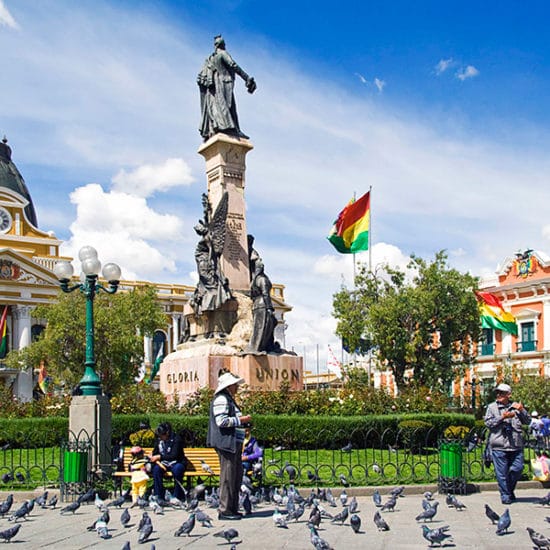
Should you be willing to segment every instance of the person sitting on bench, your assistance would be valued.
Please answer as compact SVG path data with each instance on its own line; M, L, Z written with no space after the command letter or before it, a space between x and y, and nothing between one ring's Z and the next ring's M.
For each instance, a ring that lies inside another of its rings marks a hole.
M243 468L243 473L246 474L251 471L254 476L261 472L261 460L263 456L263 450L259 445L255 437L251 434L252 426L245 428L245 438L243 444L242 460ZM259 467L259 473L257 470Z
M167 422L163 422L157 427L156 432L157 439L151 455L149 459L152 464L152 474L154 485L153 491L157 498L163 500L165 499L165 491L163 481L164 476L167 472L171 472L175 481L174 492L174 496L183 502L185 498L182 482L186 463L183 441L179 435L173 433L171 425Z

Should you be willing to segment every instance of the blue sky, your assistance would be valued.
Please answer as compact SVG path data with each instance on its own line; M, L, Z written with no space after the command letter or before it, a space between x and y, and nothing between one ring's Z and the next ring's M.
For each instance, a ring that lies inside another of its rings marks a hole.
M327 343L338 349L331 312L332 294L352 276L352 258L336 254L325 239L334 218L352 195L372 188L373 265L386 261L403 266L410 252L430 259L438 249L447 249L452 266L483 276L491 275L505 258L526 247L550 252L549 192L550 78L546 23L550 10L546 2L420 2L221 2L116 1L0 0L0 41L2 72L0 134L7 134L15 160L32 194L41 228L66 241L64 252L72 256L84 243L96 245L103 260L120 263L124 277L193 285L195 235L191 227L201 215L200 194L205 190L204 165L198 154L199 99L195 79L205 57L212 51L212 37L221 32L233 57L259 83L255 95L247 94L242 82L237 82L236 93L241 126L256 146L247 158L247 224L272 280L286 285L286 297L295 310L289 316L286 346L308 351L309 367L315 360L315 344L320 344L322 365Z

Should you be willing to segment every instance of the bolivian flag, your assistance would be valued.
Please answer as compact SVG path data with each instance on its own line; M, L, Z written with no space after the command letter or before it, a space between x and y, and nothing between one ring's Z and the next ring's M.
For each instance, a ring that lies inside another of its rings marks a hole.
M487 292L475 292L479 302L482 328L491 328L504 331L516 335L518 334L518 329L515 318L511 313L505 311L500 300L495 296Z
M330 232L328 239L339 253L355 253L364 250L368 250L369 246L370 208L370 191L355 201L351 201L340 213Z
M8 307L7 304L4 308L2 315L0 319L0 357L5 357L7 350L7 317Z

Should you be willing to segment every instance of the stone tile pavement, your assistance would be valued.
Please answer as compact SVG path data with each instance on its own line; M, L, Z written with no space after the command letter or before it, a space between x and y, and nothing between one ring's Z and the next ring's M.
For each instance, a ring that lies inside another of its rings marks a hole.
M367 548L372 549L415 549L428 548L428 543L423 539L420 524L413 519L422 511L422 492L427 489L434 491L435 500L440 501L439 510L432 523L426 524L431 528L449 525L454 543L447 543L446 548L515 550L533 548L525 527L529 526L550 537L550 524L545 519L550 513L550 507L537 504L537 499L547 494L548 490L535 483L524 483L517 491L518 501L509 506L512 522L508 535L496 536L496 528L485 515L484 505L488 504L498 513L502 513L506 507L501 504L494 484L484 485L479 492L457 498L467 506L463 511L447 508L444 495L438 495L434 487L406 487L403 497L399 499L395 511L382 513L390 528L389 532L378 532L373 522L375 506L370 495L374 488L359 488L347 490L349 495L356 494L359 504L359 515L362 521L360 533L355 535L349 524L349 518L343 525L331 524L329 520L323 520L318 534L335 549ZM213 538L213 533L232 527L240 533L235 541L237 550L256 549L266 550L287 549L311 549L309 531L306 525L308 509L299 523L289 524L288 529L276 528L272 518L275 505L262 503L250 516L238 521L219 521L214 510L202 507L213 519L214 528L208 529L197 524L189 537L175 537L174 532L189 515L183 510L167 510L163 516L151 513L154 530L148 543L138 544L137 524L142 512L131 509L132 527L123 528L120 522L121 509L110 509L109 531L113 538L102 540L96 533L85 530L100 516L94 504L82 506L74 515L61 515L58 508L54 510L34 509L28 520L18 520L22 527L11 543L15 549L121 549L128 540L132 549L141 548L149 550L154 543L156 550L187 548L194 549L229 549L231 545L221 538ZM29 494L16 493L13 511ZM0 532L14 524L6 518L0 518ZM380 491L384 502L391 487L381 487ZM333 514L342 508L332 508L325 504L325 509ZM342 490L338 488L332 491L336 498ZM309 490L303 489L300 494L307 496ZM4 499L7 493L0 493L0 499Z

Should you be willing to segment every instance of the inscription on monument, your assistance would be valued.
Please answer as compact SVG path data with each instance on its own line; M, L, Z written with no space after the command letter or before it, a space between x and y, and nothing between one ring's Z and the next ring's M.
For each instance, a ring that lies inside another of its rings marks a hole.
M226 237L226 244L225 251L230 262L238 262L242 260L244 251L241 243L243 238L244 216L238 213L229 213L227 217L226 226L227 230Z

